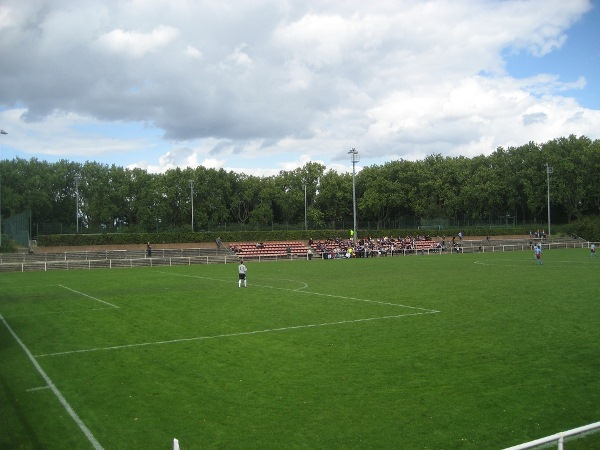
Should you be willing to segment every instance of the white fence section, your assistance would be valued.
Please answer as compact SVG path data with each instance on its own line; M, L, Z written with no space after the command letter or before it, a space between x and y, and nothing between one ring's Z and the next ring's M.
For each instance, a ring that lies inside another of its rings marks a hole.
M566 431L532 441L507 448L504 450L522 450L529 449L549 444L556 442L558 450L563 450L563 446L564 442L567 438L591 433L600 430L600 422L590 424Z

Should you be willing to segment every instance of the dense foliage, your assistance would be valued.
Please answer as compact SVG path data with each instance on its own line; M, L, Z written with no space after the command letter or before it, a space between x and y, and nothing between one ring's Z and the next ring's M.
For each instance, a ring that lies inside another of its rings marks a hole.
M91 162L81 164L63 160L53 163L36 160L15 159L0 161L2 178L2 217L31 209L33 235L80 231L88 233L193 231L197 231L218 230L220 225L236 223L256 230L283 224L307 224L308 229L338 229L352 224L352 174L327 170L322 164L311 162L293 171L281 171L277 176L259 177L203 167L169 170L163 174L152 174L140 169L130 169ZM517 147L499 148L489 156L480 155L472 158L432 155L420 161L399 160L363 168L356 176L356 189L359 224L369 222L370 228L408 228L423 224L448 226L502 223L512 225L546 222L548 180L551 194L553 223L563 224L600 213L600 186L596 180L600 171L600 141L582 137L571 136L539 144L533 142ZM79 217L76 213L77 197L79 202ZM554 169L548 177L547 167Z

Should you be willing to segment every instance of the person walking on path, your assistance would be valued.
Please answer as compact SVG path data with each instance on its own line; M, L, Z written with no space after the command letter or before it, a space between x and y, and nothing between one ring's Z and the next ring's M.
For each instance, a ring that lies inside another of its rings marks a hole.
M239 265L238 268L238 287L241 287L243 282L243 284L246 289L247 285L247 278L246 276L247 268L244 264L243 260L241 260Z

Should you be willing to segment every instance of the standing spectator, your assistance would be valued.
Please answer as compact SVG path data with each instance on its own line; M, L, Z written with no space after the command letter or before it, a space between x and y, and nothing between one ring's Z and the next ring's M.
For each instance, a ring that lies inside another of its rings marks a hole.
M147 242L146 253L148 258L151 258L152 256L152 248L150 242Z
M597 257L596 251L596 247L595 243L592 243L590 247L591 255L591 257Z
M217 249L221 249L222 245L222 242L220 237L217 237L215 242L217 247Z

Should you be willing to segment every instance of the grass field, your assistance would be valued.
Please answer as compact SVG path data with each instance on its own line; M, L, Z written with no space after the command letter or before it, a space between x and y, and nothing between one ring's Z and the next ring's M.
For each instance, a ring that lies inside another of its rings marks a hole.
M236 265L206 265L158 268L68 271L0 274L0 400L1 404L0 449L171 449L173 438L179 439L181 449L340 449L363 448L402 449L500 449L600 420L600 299L598 293L600 262L583 249L545 251L543 266L537 266L531 252L440 255L366 259L248 263L248 289L238 288ZM565 444L566 450L600 448L600 432Z

